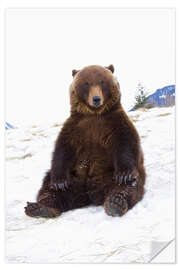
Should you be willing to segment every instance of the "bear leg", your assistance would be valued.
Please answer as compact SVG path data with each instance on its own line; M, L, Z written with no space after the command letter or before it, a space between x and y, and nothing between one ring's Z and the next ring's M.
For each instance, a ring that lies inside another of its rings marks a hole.
M106 213L111 216L121 216L123 215L130 209L139 201L142 199L144 192L144 186L140 183L138 183L138 184L134 186L130 185L119 185L112 189L108 194L105 199L104 204L104 208Z
M28 202L26 207L25 208L25 212L28 216L35 217L45 217L50 218L58 216L63 212L77 208L83 207L89 205L90 203L89 197L85 190L84 184L80 184L78 180L74 180L67 190L58 190L58 191L50 189L50 172L48 172L45 177L41 188L38 193L37 198L37 202L30 203Z

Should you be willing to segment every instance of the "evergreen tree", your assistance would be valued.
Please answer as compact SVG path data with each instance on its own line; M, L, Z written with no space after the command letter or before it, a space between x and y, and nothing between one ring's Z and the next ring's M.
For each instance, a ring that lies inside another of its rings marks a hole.
M138 84L136 93L135 98L135 104L134 108L136 111L136 109L144 107L147 101L147 98L148 94L145 88L140 81Z

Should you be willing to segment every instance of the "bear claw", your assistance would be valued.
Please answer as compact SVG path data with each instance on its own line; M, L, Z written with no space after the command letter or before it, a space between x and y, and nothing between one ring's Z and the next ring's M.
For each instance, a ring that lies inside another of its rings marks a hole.
M125 172L117 174L116 174L115 178L115 182L119 185L125 184L126 185L134 187L137 185L138 177L139 176L133 173L123 173Z
M60 190L65 191L68 187L68 183L66 179L63 183L57 183L51 184L50 188L57 191Z

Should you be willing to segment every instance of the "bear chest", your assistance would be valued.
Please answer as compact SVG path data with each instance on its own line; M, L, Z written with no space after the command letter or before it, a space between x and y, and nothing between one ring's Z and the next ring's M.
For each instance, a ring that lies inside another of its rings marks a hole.
M97 118L91 118L85 119L79 123L78 127L79 129L79 139L80 145L84 145L93 147L94 146L106 148L111 144L113 136L113 130L110 126L108 122L101 118L95 117Z
M82 178L95 176L98 175L103 175L106 169L110 168L112 163L109 149L111 148L113 136L113 131L109 124L104 119L98 118L87 118L80 122L77 127L78 133L76 137L77 141L76 142L76 155L77 157L75 169L77 175Z

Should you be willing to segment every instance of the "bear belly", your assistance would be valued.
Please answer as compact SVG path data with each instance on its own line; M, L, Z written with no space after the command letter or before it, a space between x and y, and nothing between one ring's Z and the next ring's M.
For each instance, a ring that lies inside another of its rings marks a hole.
M92 182L94 178L96 181L102 179L103 177L107 178L108 175L112 177L113 171L112 160L111 162L110 158L106 152L107 151L101 151L101 154L97 153L99 154L95 153L99 151L96 151L92 152L92 150L86 153L84 152L82 156L80 155L76 164L75 169L75 175L79 177L85 181L90 178Z
M88 156L88 158L83 157L83 158L84 159L80 158L76 165L75 174L77 179L84 183L86 190L88 194L89 198L94 205L102 205L106 196L107 195L109 191L115 183L113 180L113 170L111 162L109 161L109 157L106 155L102 156L104 157L99 157L99 156L95 158L93 154L93 158Z
M81 157L81 159L77 161L75 168L75 175L81 179L83 179L83 180L87 178L88 174L89 168L90 163L88 159L82 159Z

